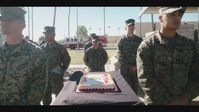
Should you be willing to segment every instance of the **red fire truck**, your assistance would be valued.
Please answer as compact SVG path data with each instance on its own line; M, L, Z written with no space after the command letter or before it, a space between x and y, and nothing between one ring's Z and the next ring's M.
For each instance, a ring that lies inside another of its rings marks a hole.
M107 37L103 35L99 36L99 41L102 43L103 47L106 47L108 42L107 39ZM91 39L90 35L89 37L88 35L88 41L92 40Z
M91 40L91 38L89 35L87 39L85 39L74 37L68 38L68 37L63 40L58 43L60 43L65 46L65 48L75 49L78 48L78 38L79 40L79 48L84 48L84 46L86 42ZM106 47L108 42L107 39L107 37L102 35L103 36L99 36L99 40L102 44L105 48Z
M79 48L84 48L84 43L83 39L79 38L75 37L67 38L69 37L65 38L63 42L61 43L66 47L64 48L76 49L78 46L78 41L79 43ZM77 40L79 39L79 41Z

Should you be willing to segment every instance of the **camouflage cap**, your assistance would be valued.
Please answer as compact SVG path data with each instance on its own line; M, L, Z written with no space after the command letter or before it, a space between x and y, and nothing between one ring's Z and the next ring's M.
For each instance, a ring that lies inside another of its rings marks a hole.
M92 37L92 41L98 41L99 40L99 36L96 35Z
M47 26L44 27L44 32L43 33L55 31L55 27Z
M91 37L96 36L96 35L97 34L94 33L90 34Z
M21 19L25 19L25 16L26 12L23 7L0 7L1 17L0 15L0 20L5 19L12 20Z
M135 24L135 20L133 19L129 19L125 21L126 25L128 26L132 24Z
M180 13L184 13L186 9L186 7L158 7L159 9L159 14L167 14L172 13L179 10L180 11L182 12Z

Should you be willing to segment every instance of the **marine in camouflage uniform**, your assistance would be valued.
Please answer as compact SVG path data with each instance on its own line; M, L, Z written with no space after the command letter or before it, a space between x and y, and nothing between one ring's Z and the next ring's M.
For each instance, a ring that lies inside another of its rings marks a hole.
M184 12L183 8L175 7L177 8L168 7L164 7L159 9L160 11L162 24L161 22L161 30L156 31L151 35L145 38L138 48L137 55L137 69L139 81L141 86L145 93L145 99L144 101L146 105L181 105L190 104L190 101L199 95L199 74L198 70L199 66L199 49L194 44L193 40L187 38L176 33L175 30L172 32L174 36L168 37L170 36L162 36L171 34L171 31L165 34L163 24L169 29L169 25L164 24L170 24L170 28L176 29L179 28L182 15ZM173 19L176 22L173 26Z
M68 52L66 48L65 47L54 40L55 34L55 28L53 27L47 26L43 29L45 30L44 34L46 35L45 39L46 37L47 42L42 45L41 46L41 47L45 52L47 56L48 61L49 73L48 71L49 81L47 91L43 99L43 104L46 105L50 105L50 104L52 101L52 93L53 93L57 96L61 90L63 86L64 78L63 80L64 75L64 71L67 70L71 61L71 57L70 57Z
M47 84L47 77L48 79L47 72L48 68L46 55L45 54L43 50L38 46L24 39L23 38L22 33L23 27L21 26L25 26L25 23L24 16L26 12L23 8L19 7L2 7L4 8L0 8L1 14L0 20L1 22L1 29L3 34L6 35L6 41L0 48L0 101L0 105L39 105L46 90ZM18 28L18 30L14 30L14 28ZM11 41L9 40L14 40L15 41Z
M105 70L105 64L107 63L108 59L108 55L105 49L101 47L99 47L99 37L97 36L93 38L92 41L92 46L87 49L84 54L83 60L86 66L88 66L88 67L90 70L90 72L104 72Z
M84 47L84 52L90 47L92 46L92 39L96 37L97 35L95 33L91 33L93 34L90 34L91 38L91 40L87 42L86 43ZM103 46L101 42L100 41L99 46L103 48Z
M134 26L135 20L133 19L129 19L125 21L126 25L127 35L124 36L119 39L117 45L118 52L117 53L118 62L120 63L120 73L124 78L130 86L134 91L137 95L138 93L139 85L137 77L136 64L136 55L137 49L140 44L142 40L142 38L134 34ZM134 68L136 70L132 71L130 70Z

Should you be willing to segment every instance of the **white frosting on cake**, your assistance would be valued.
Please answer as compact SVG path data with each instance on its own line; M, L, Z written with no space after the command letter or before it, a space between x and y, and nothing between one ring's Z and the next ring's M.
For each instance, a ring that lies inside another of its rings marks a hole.
M102 74L91 74L83 75L80 81L78 88L81 91L87 91L85 90L91 91L95 91L99 90L106 91L111 91L115 90L115 86L111 76L109 73L104 73Z

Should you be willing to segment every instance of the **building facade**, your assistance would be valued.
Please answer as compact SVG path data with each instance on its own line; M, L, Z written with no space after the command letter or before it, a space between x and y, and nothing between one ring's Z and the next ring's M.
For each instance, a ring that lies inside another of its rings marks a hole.
M144 37L146 36L146 33L151 32L155 30L161 29L160 28L160 24L159 22L155 22L153 25L152 22L141 22L141 25L140 22L136 22L135 24L136 30L135 29L135 34L139 36ZM187 30L187 32L191 32L195 30L197 27L198 29L198 23L199 25L198 21L189 21L187 22L182 22L181 25L181 29L185 29L184 30L180 30L179 33L183 33L182 32Z

